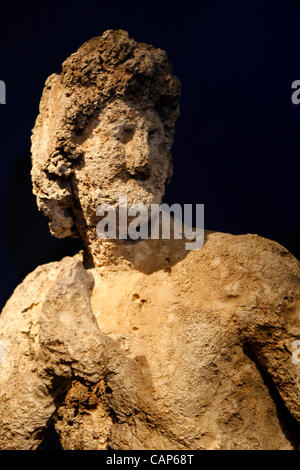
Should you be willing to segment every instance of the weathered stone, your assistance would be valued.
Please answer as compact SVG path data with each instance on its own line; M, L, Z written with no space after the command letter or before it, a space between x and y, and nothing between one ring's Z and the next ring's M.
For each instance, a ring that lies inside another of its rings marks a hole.
M234 235L207 232L203 249L186 251L184 240L146 240L130 243L114 240L99 240L96 235L96 208L103 202L117 205L119 196L128 196L128 203L160 203L172 170L170 150L178 111L179 85L163 51L134 41L123 31L108 31L88 42L64 62L62 73L47 80L32 138L32 179L39 208L50 218L50 230L56 237L81 236L85 244L85 253L37 268L15 291L0 315L0 449L33 449L38 446L50 421L54 422L64 449L291 449L300 447L300 365L293 348L300 335L300 263L280 244L255 235Z
M41 266L25 278L22 284L17 288L4 308L0 317L0 342L2 350L0 373L0 420L1 424L0 441L0 448L9 449L35 449L43 438L43 432L63 397L75 378L89 384L97 383L104 375L106 361L104 353L105 339L98 328L90 307L90 295L93 284L92 277L86 272L78 255L73 258L65 258L60 262Z

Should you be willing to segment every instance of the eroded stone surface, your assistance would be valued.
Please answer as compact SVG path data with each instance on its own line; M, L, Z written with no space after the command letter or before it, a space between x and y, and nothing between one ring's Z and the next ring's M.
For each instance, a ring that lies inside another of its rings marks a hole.
M40 111L32 136L32 172L33 188L39 208L50 218L50 230L56 237L79 236L88 239L89 245L94 234L96 207L102 202L115 203L119 195L127 195L129 204L137 201L146 203L159 202L164 191L164 183L172 172L170 149L173 141L174 127L179 111L178 103L180 91L180 82L173 74L165 52L152 46L134 41L125 31L107 31L100 37L93 38L82 46L63 63L61 75L51 75L47 80L40 105Z
M166 269L159 270L149 275L141 272L118 273L111 279L100 276L94 268L95 285L91 299L92 308L100 328L108 339L107 346L108 367L105 381L108 390L102 400L112 419L106 445L116 449L290 449L299 446L299 428L289 420L289 412L299 421L299 367L292 363L292 343L299 334L299 312L300 276L299 263L282 247L276 243L254 235L238 236L210 233L202 250L189 252L184 259ZM57 427L67 448L74 448L74 442L66 440L66 432L72 434L72 426L66 431L59 421ZM74 407L65 403L59 410L65 420ZM276 384L278 390L289 411L285 410L279 397L274 397L272 382ZM85 429L84 418L80 427L78 415L74 420L76 428ZM108 423L106 416L100 419L99 428ZM86 448L94 448L92 438ZM89 431L83 437L88 440Z
M238 236L207 232L203 249L187 252L183 240L146 240L135 243L97 239L96 234L96 208L102 202L116 204L119 196L127 195L129 204L160 202L172 170L170 150L177 116L180 87L163 51L134 41L123 31L108 31L88 42L64 62L62 73L47 80L32 138L33 186L39 208L50 218L50 231L57 237L81 236L85 244L85 253L37 268L15 291L0 316L0 449L36 449L50 420L54 421L64 449L292 449L300 446L300 365L292 359L294 342L300 338L300 263L279 244L255 235Z
M0 372L0 420L1 424L0 447L4 449L35 449L43 438L43 432L65 393L71 386L73 378L77 378L88 384L97 383L104 375L106 359L104 354L105 342L103 335L98 328L90 307L90 293L94 282L82 265L81 256L77 255L73 258L65 258L60 262L41 266L25 278L23 282L15 291L0 315L0 339L3 351Z

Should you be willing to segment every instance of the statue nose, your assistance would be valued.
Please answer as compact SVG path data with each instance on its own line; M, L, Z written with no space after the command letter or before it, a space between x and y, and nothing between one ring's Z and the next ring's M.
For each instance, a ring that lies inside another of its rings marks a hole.
M141 168L149 166L150 157L151 153L149 146L140 148L136 153L135 163L136 167L141 167Z
M143 181L149 178L151 171L149 161L149 152L141 153L137 151L128 155L127 156L126 161L126 165L127 169L131 175L135 178Z
M133 176L137 176L141 179L147 179L150 175L150 164L151 150L148 139L148 134L144 132L136 132L132 139L126 146L125 152L126 158L126 165L128 170Z

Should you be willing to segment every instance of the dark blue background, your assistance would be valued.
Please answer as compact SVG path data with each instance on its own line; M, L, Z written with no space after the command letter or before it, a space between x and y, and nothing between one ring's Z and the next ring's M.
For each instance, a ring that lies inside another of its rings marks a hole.
M165 197L166 202L193 203L206 203L206 228L238 234L252 232L280 241L300 259L299 242L300 229L299 210L299 172L300 108L291 103L291 82L300 78L300 1L271 2L257 1L230 2L218 1L176 3L161 0L160 2L76 2L31 6L28 2L20 7L13 3L6 12L1 3L1 46L0 79L5 81L7 86L7 105L0 105L0 124L1 184L0 197L1 211L0 244L1 270L0 307L4 303L24 276L38 265L78 251L79 241L57 240L50 237L46 221L37 211L31 191L30 174L30 135L38 110L38 105L45 80L51 73L60 72L61 62L85 41L107 29L116 28L126 29L136 40L150 43L167 51L175 72L181 79L183 88L180 117L173 150L175 174Z

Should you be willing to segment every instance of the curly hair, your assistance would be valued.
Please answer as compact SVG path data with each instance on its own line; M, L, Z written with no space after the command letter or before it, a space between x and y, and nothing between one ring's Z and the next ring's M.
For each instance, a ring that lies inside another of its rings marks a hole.
M140 107L151 105L156 109L164 126L165 134L172 145L175 125L179 112L180 80L172 74L172 68L168 60L166 52L144 43L140 43L129 37L127 32L120 30L107 30L102 36L93 38L84 44L63 63L61 75L54 74L47 79L40 104L40 112L34 127L32 137L32 171L33 191L37 198L38 207L50 220L50 232L59 239L68 236L78 237L78 219L72 177L76 163L83 156L76 142L76 136L80 135L95 115L101 111L107 103L119 98L126 98Z

